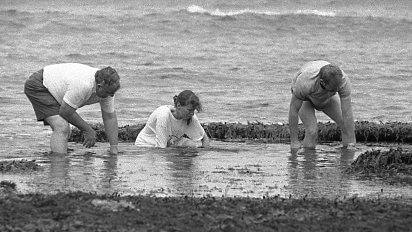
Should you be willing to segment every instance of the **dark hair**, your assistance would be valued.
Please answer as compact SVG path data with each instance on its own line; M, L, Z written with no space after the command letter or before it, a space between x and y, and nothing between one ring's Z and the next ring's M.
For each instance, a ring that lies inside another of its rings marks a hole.
M337 66L330 64L323 66L320 70L319 75L320 73L320 79L321 79L326 83L331 83L332 85L333 86L337 88L339 87L342 80L343 74L340 68Z
M200 111L202 110L202 107L198 97L190 90L183 90L179 95L175 95L173 98L175 107L177 107L177 103L180 103L181 107L182 106L192 105L195 110ZM187 120L187 125L189 125L191 121L191 118Z
M114 87L115 90L118 90L120 87L120 78L118 74L115 69L114 69L109 66L108 67L98 70L95 75L95 82L99 84L103 82L110 86Z
M181 107L182 106L192 105L197 111L201 111L202 109L202 107L199 98L190 90L185 90L178 94L173 97L175 107L176 105L177 107L177 103L180 103Z

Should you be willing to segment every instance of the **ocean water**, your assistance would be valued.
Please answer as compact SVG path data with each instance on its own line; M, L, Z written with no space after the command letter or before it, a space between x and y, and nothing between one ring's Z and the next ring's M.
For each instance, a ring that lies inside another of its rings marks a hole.
M151 112L160 105L172 104L173 96L185 89L191 89L200 96L204 110L197 115L201 122L242 122L287 123L291 79L303 63L321 58L339 65L351 78L353 85L353 107L355 120L412 122L412 1L408 0L310 0L306 1L294 0L210 0L206 1L194 0L121 0L117 1L91 0L64 1L60 0L0 0L0 133L0 159L34 158L44 162L46 171L54 162L41 154L49 149L50 129L37 122L31 105L22 90L27 76L48 64L64 62L78 62L101 68L110 65L120 73L122 87L116 95L116 106L120 125L145 123ZM228 190L232 193L239 187L229 188L232 178L240 181L240 187L255 189L254 180L238 176L231 160L237 160L237 166L250 168L263 167L269 177L279 175L279 184L271 178L257 183L275 193L285 194L296 189L324 189L324 182L313 182L311 175L300 174L300 170L310 173L326 162L333 164L329 170L335 170L334 163L341 155L326 144L315 156L303 154L293 158L286 144L275 145L236 145L215 142L218 150L202 151L193 164L184 166L182 171L191 177L191 169L204 171L193 173L198 184L187 191L198 191L211 176L222 175L218 195ZM119 156L118 172L113 177L118 186L107 191L118 191L130 188L149 192L156 191L158 176L149 176L156 181L143 188L129 175L130 163L138 165L143 157L156 157L160 154L137 150L130 144L122 144L125 152ZM50 176L59 175L59 170L68 171L76 178L93 169L99 170L104 159L89 159L90 151L77 144L69 144L74 150L64 163L71 164L64 169L50 167ZM90 122L102 122L99 105L79 108L80 115ZM346 194L364 192L363 184L342 178L342 186L336 189ZM33 189L53 189L60 186L48 186L47 172L33 175L40 183ZM99 144L91 150L94 157L104 157L107 144ZM173 161L149 163L142 171L165 164L173 166ZM234 153L224 149L233 146L243 146L245 151ZM23 175L18 187L32 183ZM78 159L86 159L86 164L78 168ZM318 114L319 121L330 121L324 115ZM162 180L173 185L175 179L169 180L167 176ZM293 167L279 174L287 166ZM69 188L83 189L69 184ZM312 165L306 165L308 156ZM356 155L368 148L357 150ZM0 179L8 179L7 175L2 175ZM382 189L377 186L372 192ZM10 180L17 181L13 175Z
M0 81L1 120L4 127L13 126L13 121L35 122L34 113L29 102L23 94L23 83L31 73L51 63L68 62L80 62L96 67L113 66L121 75L122 87L116 97L117 107L120 125L144 123L151 112L159 105L172 103L173 96L185 89L191 89L199 95L205 110L198 115L202 122L226 121L233 122L259 121L268 123L286 122L290 97L290 80L301 65L310 60L324 59L340 65L353 81L353 102L355 120L412 122L412 2L407 0L377 1L285 1L266 1L262 0L242 1L181 1L137 1L133 0L115 1L86 0L82 1L62 1L40 0L35 2L26 0L1 0L0 5ZM86 106L79 111L88 121L100 122L99 106ZM319 120L330 120L320 113Z

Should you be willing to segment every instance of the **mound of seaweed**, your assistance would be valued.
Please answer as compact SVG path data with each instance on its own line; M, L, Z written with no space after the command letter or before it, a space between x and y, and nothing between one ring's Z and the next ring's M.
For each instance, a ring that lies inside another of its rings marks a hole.
M230 123L215 122L202 125L210 138L225 141L241 141L252 140L271 143L282 143L290 141L289 127L288 124L266 124L259 122L248 122L247 124L237 123ZM378 142L401 143L412 143L412 123L394 122L380 123L364 121L355 122L355 131L357 142ZM318 133L320 142L341 141L341 136L340 129L335 123L327 122L318 122ZM134 142L139 132L144 127L144 123L139 125L128 125L119 127L119 140L126 142ZM104 132L104 126L100 122L91 126L97 131L97 142L103 142L108 140ZM78 142L83 141L83 135L81 131L74 127L69 141ZM304 128L301 123L299 126L299 137L303 140L304 132Z
M8 181L0 181L0 188L9 188L14 190L15 188L16 190L16 184L14 182Z
M375 150L367 151L358 156L357 158L351 165L347 170L348 173L355 173L360 174L364 176L373 176L373 175L385 178L395 179L402 180L411 184L412 184L412 152L403 150L403 149L399 147L396 149L391 148L387 151Z
M36 160L31 160L31 161L23 159L21 160L16 160L4 161L0 161L0 172L11 172L30 171L34 171L39 170L41 166L34 161Z

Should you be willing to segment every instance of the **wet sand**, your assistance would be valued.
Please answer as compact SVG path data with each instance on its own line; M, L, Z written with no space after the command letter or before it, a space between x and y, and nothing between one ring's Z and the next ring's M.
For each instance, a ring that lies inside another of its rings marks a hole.
M29 173L0 173L0 179L11 181L17 184L17 191L24 193L36 193L51 194L59 192L82 191L103 194L166 196L188 196L201 197L205 196L228 197L271 197L276 196L298 198L304 197L317 198L342 198L354 196L365 197L412 197L412 186L392 185L376 179L370 180L360 180L352 175L345 174L345 170L358 155L377 146L370 147L359 143L357 151L341 150L339 143L319 145L316 150L301 150L295 154L290 154L289 144L234 143L213 141L211 149L181 149L173 148L163 149L139 148L130 143L122 143L120 146L122 153L116 156L108 155L106 143L99 143L93 149L86 149L76 143L70 143L71 152L66 156L52 156L44 152L29 152L26 143L6 156L2 156L2 160L23 159L34 160L42 166L42 170Z

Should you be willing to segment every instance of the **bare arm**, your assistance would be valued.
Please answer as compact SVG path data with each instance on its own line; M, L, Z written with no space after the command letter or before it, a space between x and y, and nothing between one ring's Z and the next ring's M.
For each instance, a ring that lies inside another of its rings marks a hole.
M118 124L117 115L115 111L110 113L102 110L102 117L105 129L106 134L108 138L110 146L110 153L113 154L118 154Z
M349 94L349 96L342 98L341 99L341 106L343 121L344 126L342 129L342 139L343 147L347 147L349 145L353 145L356 143L355 130L351 100L351 96Z
M83 143L84 146L88 148L94 146L96 139L96 133L87 122L86 122L77 114L76 109L72 107L65 102L63 101L60 108L59 113L59 115L69 122L71 124L75 126L85 133L84 134L85 139Z
M205 133L201 141L202 141L202 147L207 148L210 146L210 142L209 138L206 133Z
M156 123L156 139L157 147L164 148L165 148L172 145L170 143L167 131L168 130L166 125L160 125L159 122L160 121L159 119Z
M289 125L290 135L291 145L291 149L296 149L300 148L300 144L298 138L298 124L299 118L298 114L301 107L303 103L303 101L298 99L295 95L292 94L289 111Z

